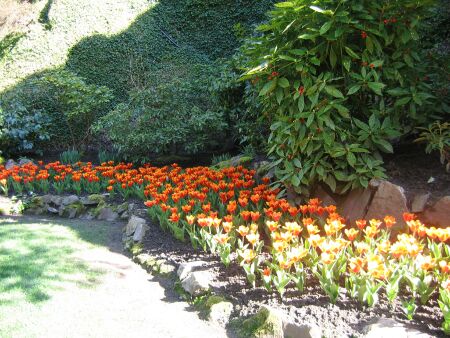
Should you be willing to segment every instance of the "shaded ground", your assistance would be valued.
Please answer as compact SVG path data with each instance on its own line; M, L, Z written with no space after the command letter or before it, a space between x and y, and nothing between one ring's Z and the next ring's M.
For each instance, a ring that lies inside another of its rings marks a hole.
M158 279L152 277L120 252L121 224L111 224L104 222L91 222L56 219L19 217L1 217L0 222L0 337L194 337L225 337L226 333L221 329L209 326L207 322L201 321L195 312L185 311L190 308L187 303L178 301L175 293L162 287Z
M385 167L388 180L404 188L407 197L410 202L415 194L431 193L430 201L435 201L444 196L450 195L450 173L445 171L445 166L439 162L439 155L435 153L431 154L425 154L423 147L418 145L408 145L394 151L396 153L385 157Z

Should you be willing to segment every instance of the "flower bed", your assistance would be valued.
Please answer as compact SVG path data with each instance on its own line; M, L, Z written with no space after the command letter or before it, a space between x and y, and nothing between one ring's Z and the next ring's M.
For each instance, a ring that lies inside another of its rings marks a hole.
M134 196L145 200L150 217L180 240L189 240L194 247L218 254L227 267L235 256L243 269L250 284L262 283L268 290L275 289L282 297L287 285L295 285L300 293L304 291L306 276L311 274L332 302L336 302L343 287L353 297L370 306L376 305L381 294L393 304L401 290L409 296L402 306L406 316L411 320L418 306L426 304L431 297L437 297L444 318L442 326L445 333L450 333L450 249L447 243L450 237L450 228L443 229L425 226L411 214L403 215L408 227L399 233L395 228L396 220L388 215L382 220L358 220L355 225L346 224L334 206L322 206L316 198L306 204L294 206L278 196L279 191L268 186L268 178L257 183L254 171L241 167L232 167L218 170L202 167L183 169L175 164L159 168L148 165L135 169L131 164L104 163L100 166L81 163L72 166L55 163L35 165L31 163L8 170L0 166L0 183L5 193L11 189L18 194L28 191L47 193L51 188L57 192L94 193L105 191L127 198Z

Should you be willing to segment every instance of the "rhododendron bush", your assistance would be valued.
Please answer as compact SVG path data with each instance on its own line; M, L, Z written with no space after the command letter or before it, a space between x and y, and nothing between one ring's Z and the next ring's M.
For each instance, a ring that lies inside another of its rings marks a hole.
M401 227L395 218L388 215L382 219L361 220L349 225L333 205L324 206L316 198L303 205L293 205L279 196L279 190L270 188L268 178L256 179L254 171L241 167L231 167L219 170L203 167L183 169L176 164L159 168L146 165L135 169L132 164L103 163L100 167L87 163L78 163L72 166L55 163L35 165L31 163L8 170L0 165L0 181L4 191L12 190L16 193L57 191L83 193L108 192L128 198L132 196L145 200L149 216L178 239L191 242L193 247L217 254L226 266L236 261L241 265L251 285L263 285L269 290L275 290L283 297L286 288L296 286L299 295L304 291L307 283L319 283L332 302L337 302L344 287L350 296L370 306L376 305L380 295L387 298L393 307L398 305L397 299L403 300L402 307L407 317L412 318L418 306L426 304L433 297L439 297L438 301L444 317L443 330L450 334L450 249L448 244L450 228L437 228L424 225L412 214L404 214L405 228Z

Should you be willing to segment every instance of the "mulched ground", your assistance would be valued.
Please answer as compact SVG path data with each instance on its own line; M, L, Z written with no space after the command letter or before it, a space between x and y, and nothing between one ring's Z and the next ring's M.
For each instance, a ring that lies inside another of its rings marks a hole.
M399 300L392 309L387 300L381 297L380 303L373 308L369 308L350 298L344 292L336 304L331 304L315 279L308 279L305 292L301 294L293 287L289 288L282 301L276 292L269 293L260 285L253 289L247 284L245 275L241 267L234 262L227 268L221 263L218 256L194 250L189 244L177 241L169 234L161 230L158 225L149 222L150 229L145 238L143 252L166 259L176 264L180 264L187 261L200 260L206 261L208 270L213 272L215 277L212 285L214 293L221 295L231 300L235 306L233 317L244 317L256 313L263 303L281 311L284 315L301 324L314 324L322 328L325 337L361 337L364 333L364 327L382 317L392 318L413 328L436 337L445 337L440 328L442 317L435 295L428 305L419 307L413 321L408 321L402 312Z
M391 155L385 157L385 164L386 172L389 181L404 188L406 196L410 201L416 194L431 193L430 202L433 202L444 196L450 195L450 173L445 171L445 166L440 163L438 155L435 153L429 155L425 154L423 148L416 145L407 145L399 148L395 150L395 154Z

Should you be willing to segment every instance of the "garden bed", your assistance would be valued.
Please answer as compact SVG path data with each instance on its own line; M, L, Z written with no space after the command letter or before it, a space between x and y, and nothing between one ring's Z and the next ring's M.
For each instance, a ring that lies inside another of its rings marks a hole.
M152 225L151 231L144 239L144 250L159 260L165 260L172 264L201 260L208 261L206 268L215 274L210 284L214 293L231 299L235 305L235 318L245 317L255 312L262 303L279 309L295 323L313 323L321 328L325 336L361 336L368 324L382 316L392 317L399 321L415 318L408 325L438 336L443 334L439 326L449 332L450 312L450 249L447 243L450 239L450 228L427 227L408 212L402 215L405 226L391 216L348 223L337 213L334 205L323 206L318 199L310 199L306 204L294 205L278 196L279 191L269 187L269 177L255 177L255 171L241 167L227 167L219 170L203 167L183 169L176 164L159 168L147 166L136 168L129 164L116 164L109 162L97 167L90 164L78 163L72 166L55 163L35 165L31 163L0 172L3 190L24 194L54 191L58 194L74 193L78 195L107 193L110 203L118 198L144 200L145 209L138 209L140 217L147 213ZM48 203L56 204L52 195L46 195L38 204L38 211L50 211ZM60 204L64 208L73 203L81 206L77 196L66 196ZM141 241L145 226L141 224L140 230L129 231L134 241ZM109 213L117 217L119 212L112 206ZM94 195L97 205L107 204L97 199L98 195ZM141 237L134 237L138 231Z
M242 269L237 263L233 263L226 269L218 256L200 250L196 251L189 244L175 240L171 235L164 231L155 223L149 222L149 230L144 238L142 252L164 259L176 264L181 264L185 262L202 260L206 262L205 268L212 272L214 278L211 284L213 293L221 296L231 301L236 306L231 321L256 314L262 305L268 305L299 324L316 325L322 328L324 337L360 337L364 335L367 326L382 317L392 318L408 327L412 328L435 337L447 337L441 330L442 315L435 296L428 305L420 308L417 312L413 321L407 320L400 308L400 300L396 301L394 311L383 297L377 306L370 308L362 305L344 294L342 300L338 300L336 304L330 304L328 297L323 292L317 283L310 282L304 293L300 295L294 287L288 288L283 301L276 292L270 293L260 284L253 288L248 284Z

